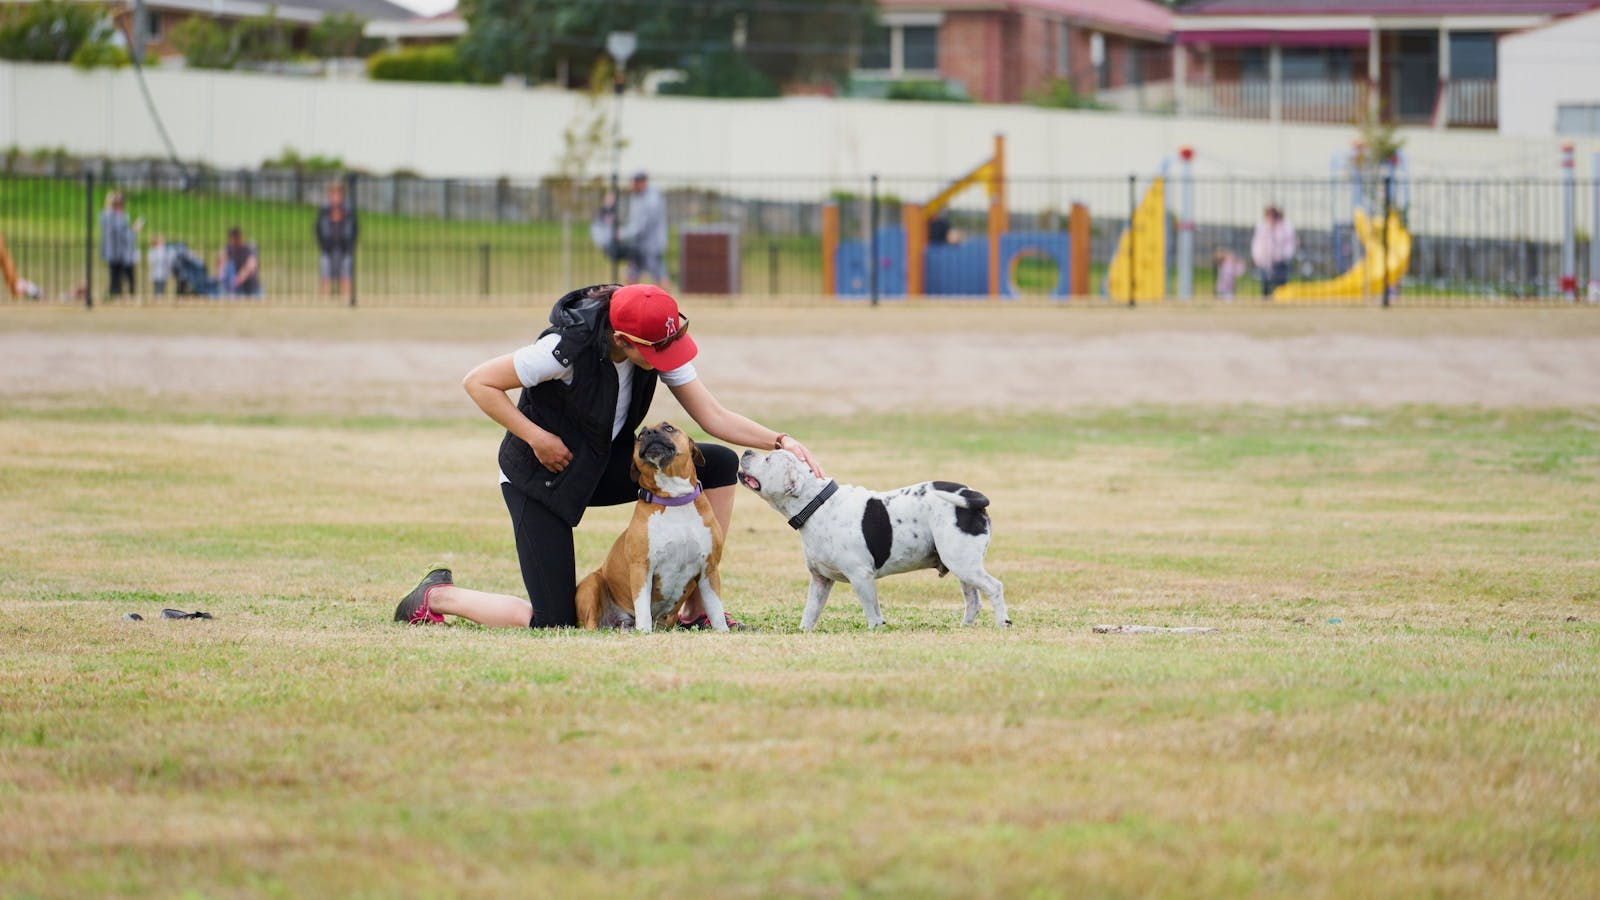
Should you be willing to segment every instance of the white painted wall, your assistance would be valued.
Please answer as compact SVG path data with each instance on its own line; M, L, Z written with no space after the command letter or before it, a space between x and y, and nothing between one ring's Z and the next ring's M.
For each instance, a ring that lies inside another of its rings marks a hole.
M640 167L673 178L864 178L868 173L944 179L960 174L990 154L993 133L1007 134L1009 172L1015 176L1071 178L1152 173L1184 143L1195 147L1197 176L1326 177L1333 154L1347 152L1356 135L1351 127L1234 122L1114 113L1042 110L1022 106L929 104L811 98L745 101L628 96L623 108L624 171ZM225 167L251 167L289 147L303 155L327 155L378 173L404 168L434 176L535 178L553 172L562 149L562 131L580 113L583 95L549 89L357 82L169 69L147 72L150 90L182 157ZM64 148L73 153L122 157L166 155L129 70L81 72L64 65L0 63L0 147ZM1555 177L1560 144L1555 138L1417 130L1405 132L1412 173L1419 176ZM1600 150L1600 140L1580 144L1580 153ZM814 195L813 183L795 186L798 194Z
M1527 137L1549 137L1555 135L1558 105L1564 103L1600 104L1600 9L1565 19L1547 27L1504 37L1499 41L1499 98L1500 132L1505 135Z

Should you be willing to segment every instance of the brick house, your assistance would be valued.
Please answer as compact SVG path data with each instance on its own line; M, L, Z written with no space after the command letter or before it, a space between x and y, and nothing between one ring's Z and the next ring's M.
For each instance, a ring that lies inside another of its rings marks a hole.
M1292 121L1349 122L1365 113L1415 125L1494 128L1498 120L1498 39L1520 30L1544 26L1563 17L1600 7L1600 0L1190 0L1174 14L1177 108L1185 114Z
M1152 0L879 0L879 27L866 37L853 78L859 94L880 94L893 82L903 80L941 80L976 101L1001 103L1018 102L1057 79L1069 80L1077 93L1089 97L1170 81L1171 12Z

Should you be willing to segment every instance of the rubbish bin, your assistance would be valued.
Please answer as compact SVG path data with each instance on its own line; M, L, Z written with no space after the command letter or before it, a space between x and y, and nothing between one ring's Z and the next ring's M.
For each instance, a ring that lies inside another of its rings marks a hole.
M681 291L688 294L734 294L740 291L740 261L738 228L733 225L695 225L681 228L679 234Z

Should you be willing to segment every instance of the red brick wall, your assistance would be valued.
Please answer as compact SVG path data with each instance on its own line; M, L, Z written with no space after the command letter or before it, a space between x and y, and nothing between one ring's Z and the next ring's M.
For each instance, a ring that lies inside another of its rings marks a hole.
M1068 37L1070 76L1076 93L1086 96L1093 96L1097 88L1096 73L1092 63L1091 50L1091 30L1080 27L1071 26Z
M1121 40L1107 36L1105 40L1105 64L1107 68L1107 79L1103 81L1110 89L1122 86L1127 83L1127 61L1128 49L1125 43Z
M945 17L939 33L939 61L941 76L962 82L972 99L982 102L1001 102L1002 96L1001 62L1003 58L1002 31L997 14L973 12L950 12Z
M972 98L980 102L1020 102L1055 78L1060 30L1055 19L1033 12L955 12L946 13L939 35L940 74L945 78L961 81ZM1170 77L1170 50L1158 44L1132 41L1125 37L1106 35L1104 40L1110 87L1128 84L1129 58L1138 47L1145 79ZM1098 86L1090 49L1090 29L1074 26L1068 29L1069 58L1075 90L1092 97Z
M1011 58L1016 64L1012 69L1014 84L1009 101L1020 101L1044 87L1054 77L1056 37L1057 28L1055 20L1033 12L1024 12L1016 15L1016 40Z

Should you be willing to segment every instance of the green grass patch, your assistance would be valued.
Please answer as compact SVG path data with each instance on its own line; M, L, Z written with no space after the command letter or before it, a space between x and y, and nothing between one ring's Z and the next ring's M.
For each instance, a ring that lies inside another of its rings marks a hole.
M885 488L936 476L967 482L993 498L992 571L1005 582L1015 628L959 628L959 586L925 571L879 582L889 629L869 633L848 587L837 588L816 634L796 631L806 583L796 535L751 495L741 495L724 561L724 596L755 634L600 634L393 626L392 606L426 568L442 560L469 587L522 592L493 469L498 430L480 421L29 406L0 418L0 894L14 895L647 894L907 896L1591 895L1600 883L1600 721L1588 713L1600 686L1600 561L1594 555L1600 448L1592 410L1147 408L1066 413L785 418L843 481ZM596 565L627 516L620 508L591 511L578 531L579 571ZM1213 626L1205 635L1093 635L1099 623ZM214 621L161 621L161 606L212 611Z

